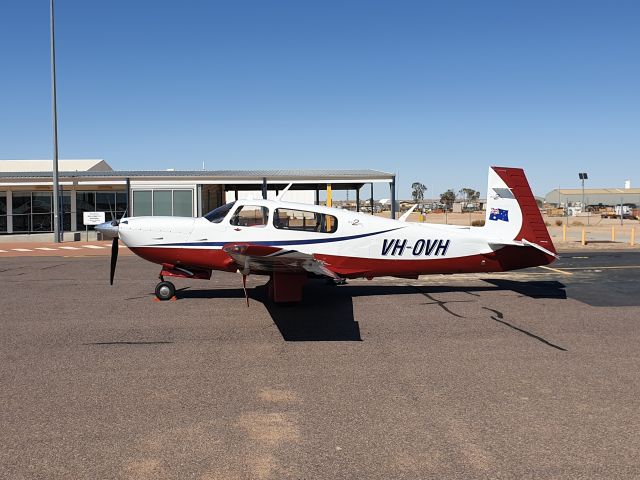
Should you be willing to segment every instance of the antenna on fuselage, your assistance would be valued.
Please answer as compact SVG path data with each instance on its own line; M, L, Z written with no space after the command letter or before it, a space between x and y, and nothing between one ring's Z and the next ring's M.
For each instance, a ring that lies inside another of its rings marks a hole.
M294 183L289 183L278 195L277 194L276 201L281 201L283 197L287 192L293 184Z

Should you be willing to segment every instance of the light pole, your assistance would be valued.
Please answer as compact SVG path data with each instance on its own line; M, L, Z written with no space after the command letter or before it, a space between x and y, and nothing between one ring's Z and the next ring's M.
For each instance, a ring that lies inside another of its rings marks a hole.
M52 98L52 115L53 137L53 200L54 242L61 243L59 201L59 186L58 163L57 107L56 100L56 80L55 57L55 42L54 19L54 0L50 0L50 37L51 59Z
M585 199L584 188L585 179L586 181L588 178L588 176L586 172L583 172L579 173L579 179L581 180L582 186L582 208L586 211ZM589 221L590 215L588 211L587 214L587 218L588 224L589 226Z

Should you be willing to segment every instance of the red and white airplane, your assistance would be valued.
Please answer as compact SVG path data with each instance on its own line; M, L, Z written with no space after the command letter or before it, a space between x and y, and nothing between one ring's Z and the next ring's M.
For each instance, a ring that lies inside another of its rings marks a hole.
M489 171L485 226L475 227L406 222L409 211L397 220L333 208L280 201L282 192L277 200L241 200L224 205L199 218L161 217L132 217L101 224L95 228L104 235L113 238L110 280L113 284L118 248L118 238L139 256L162 266L155 293L159 300L169 300L175 295L175 286L164 277L209 279L213 270L241 272L246 296L246 275L253 274L269 276L269 298L276 302L296 302L302 300L302 288L309 277L325 277L340 282L347 278L371 278L381 276L416 278L420 275L504 271L549 264L558 257L522 168L491 167Z

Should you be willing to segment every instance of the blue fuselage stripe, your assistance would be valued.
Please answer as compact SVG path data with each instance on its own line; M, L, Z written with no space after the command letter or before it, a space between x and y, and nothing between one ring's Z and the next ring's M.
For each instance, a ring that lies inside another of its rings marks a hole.
M232 243L249 243L255 245L280 246L328 243L350 240L376 235L393 231L400 229L405 227L396 227L396 228L375 232L349 236L329 238L298 240L285 240L263 241L249 241L237 239L233 241L219 242L184 242L161 244L148 245L146 246L163 247L170 247L179 246L183 247L194 246L221 246L219 247Z

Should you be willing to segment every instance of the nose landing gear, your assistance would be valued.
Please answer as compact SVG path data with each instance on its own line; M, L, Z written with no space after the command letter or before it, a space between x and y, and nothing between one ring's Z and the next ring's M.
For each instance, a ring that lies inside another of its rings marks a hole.
M156 285L155 292L156 298L161 301L174 300L176 299L175 295L176 291L175 285L169 281L165 281L165 276L193 279L211 279L211 270L207 270L197 267L186 267L167 264L163 264L162 269L158 277L161 282Z
M162 282L158 283L155 289L155 295L158 300L164 301L171 300L175 295L176 289L174 284L161 278Z

